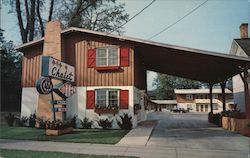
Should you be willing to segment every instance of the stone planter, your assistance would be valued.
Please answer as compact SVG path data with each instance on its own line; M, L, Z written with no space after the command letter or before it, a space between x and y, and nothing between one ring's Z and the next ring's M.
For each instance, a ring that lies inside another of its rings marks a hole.
M222 128L225 129L230 130L230 125L231 127L230 121L230 117L224 117L223 115L222 120Z
M69 133L71 132L73 128L71 127L68 128L56 130L48 129L46 129L46 135L49 136L57 136Z
M243 134L242 135L250 137L250 119L241 119L241 127L239 132L241 133L239 134Z
M240 130L242 127L242 123L244 119L242 119L230 118L230 130L236 132L240 132Z

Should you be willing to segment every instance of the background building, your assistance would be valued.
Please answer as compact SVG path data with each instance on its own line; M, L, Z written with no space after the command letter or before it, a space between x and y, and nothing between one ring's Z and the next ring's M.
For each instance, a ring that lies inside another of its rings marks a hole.
M174 91L176 95L177 107L180 108L189 109L190 112L210 112L210 104L209 93L209 89L175 89ZM213 94L213 109L214 113L217 113L222 111L223 110L222 105L222 93L221 89L214 89L212 90ZM228 110L233 108L233 97L232 93L229 89L225 89L226 97L226 109Z
M238 56L241 56L250 58L250 39L248 36L248 24L243 24L240 26L241 38L239 39L235 39L233 40L231 48L230 53L231 54ZM233 77L233 91L234 101L235 103L241 111L245 111L245 107L244 86L243 80L242 80L240 75L238 75ZM248 87L250 87L250 75L250 70L248 70ZM250 94L250 90L248 88L248 90ZM243 76L243 73L242 74Z

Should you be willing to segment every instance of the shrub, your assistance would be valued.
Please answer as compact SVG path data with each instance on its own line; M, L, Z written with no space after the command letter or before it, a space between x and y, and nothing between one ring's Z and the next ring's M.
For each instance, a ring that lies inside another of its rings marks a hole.
M26 123L28 122L28 118L23 116L24 117L16 118L16 125L19 127L23 127L27 126Z
M93 121L89 120L86 116L83 120L79 120L81 121L82 128L86 129L90 129L92 127Z
M71 122L71 126L74 128L78 127L77 126L77 123L76 122L77 116L76 115L69 121Z
M128 116L130 115L127 113L119 116L121 120L121 123L118 119L117 122L118 124L121 129L128 129L128 130L132 129L132 116Z
M238 111L240 110L233 110L231 111L225 111L221 112L221 115L225 117L230 117L240 119L245 119L246 117L245 113L243 112Z
M209 122L210 122L217 125L221 127L222 126L221 123L222 115L220 113L214 114L210 112L209 111L208 118Z
M104 129L107 129L112 127L112 120L110 120L107 118L105 119L100 119L97 121L98 125Z
M29 127L35 127L36 121L36 114L34 113L35 114L31 114L29 118Z
M15 115L11 113L10 113L5 117L6 123L7 121L8 126L13 126L15 121Z
M36 121L38 125L37 128L42 129L46 129L46 124L48 121L49 120L46 121L41 118L37 118Z
M73 126L72 125L71 121L65 121L57 120L55 121L46 121L46 129L49 129L56 130L68 128Z

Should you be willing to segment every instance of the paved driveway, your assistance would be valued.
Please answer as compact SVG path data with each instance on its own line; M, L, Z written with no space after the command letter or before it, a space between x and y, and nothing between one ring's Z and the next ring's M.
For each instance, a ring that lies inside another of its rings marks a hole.
M153 112L148 115L148 119L155 119L160 120L158 124L155 128L153 132L151 137L147 143L147 147L157 147L174 148L176 151L176 157L228 157L236 157L249 158L250 146L250 138L231 132L222 129L217 127L212 124L208 123L207 118L207 114L199 113L172 113L165 111L163 112Z

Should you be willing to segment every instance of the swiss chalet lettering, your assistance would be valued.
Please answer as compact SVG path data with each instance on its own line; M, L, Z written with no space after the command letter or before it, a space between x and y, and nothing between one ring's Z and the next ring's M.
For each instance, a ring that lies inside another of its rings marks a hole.
M66 71L68 70L62 70L62 69L61 65L60 67L56 66L52 68L51 73L53 77L56 77L64 79L68 81L72 81L73 79L73 73L71 72Z

